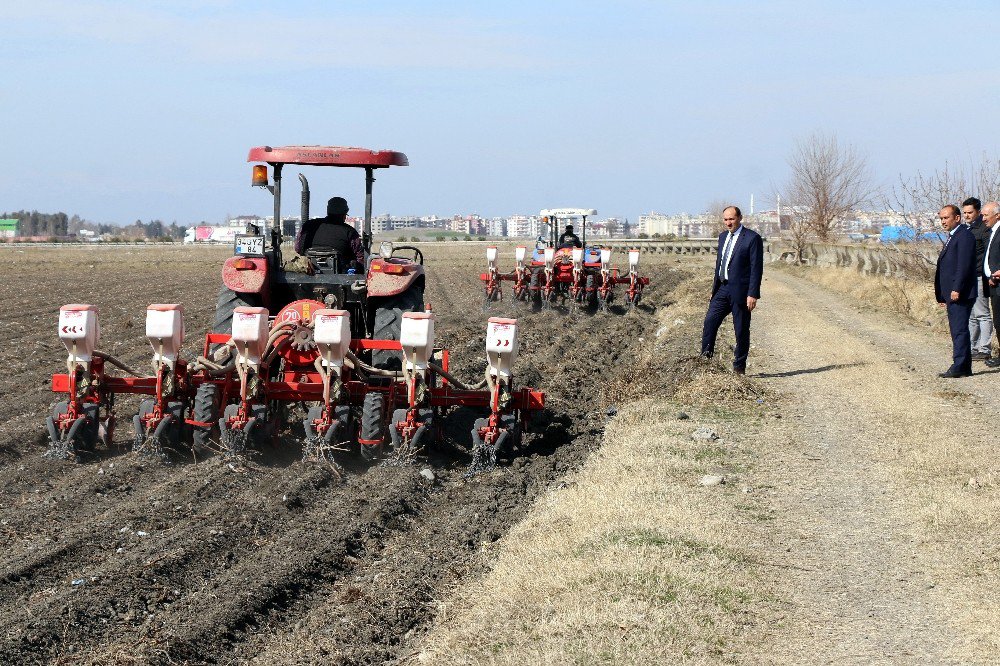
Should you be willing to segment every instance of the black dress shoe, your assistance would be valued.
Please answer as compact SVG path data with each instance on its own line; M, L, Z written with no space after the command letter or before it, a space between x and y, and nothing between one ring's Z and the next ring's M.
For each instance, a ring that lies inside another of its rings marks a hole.
M939 374L939 378L957 378L968 377L972 376L972 371L964 372L960 372L954 371L949 369L948 371Z
M746 372L745 368L738 368L734 367L733 370L734 374L739 375L744 375L747 373Z
M985 361L985 366L993 368L1000 367L1000 357L996 358L992 358Z

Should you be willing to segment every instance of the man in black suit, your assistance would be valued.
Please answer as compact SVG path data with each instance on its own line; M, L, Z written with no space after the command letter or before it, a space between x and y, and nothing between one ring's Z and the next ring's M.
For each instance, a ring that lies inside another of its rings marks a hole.
M982 211L983 223L989 231L981 273L987 285L995 330L1000 337L1000 237L1000 202L989 202L983 206ZM990 367L1000 367L1000 356L986 361L986 365Z
M979 288L977 298L974 304L969 324L973 360L989 360L991 356L991 342L993 330L993 324L990 314L990 303L988 286L985 281L980 280L977 284ZM974 197L968 197L962 204L962 213L963 219L976 239L976 261L978 267L984 263L985 250L990 231L984 224L981 212L981 201Z
M723 220L727 231L720 233L711 299L703 326L701 357L711 358L714 354L718 331L727 314L732 314L736 338L736 346L733 364L733 372L744 375L750 344L750 331L751 313L760 297L763 266L763 244L760 236L757 232L742 226L742 214L737 206L729 206L723 212Z
M956 205L947 205L940 210L938 216L943 229L948 233L944 246L938 258L935 279L935 293L937 302L946 307L953 344L953 364L947 371L939 375L942 379L972 376L972 354L969 330L969 320L978 292L977 284L981 269L977 269L976 260L975 238L967 226L961 223L961 212Z

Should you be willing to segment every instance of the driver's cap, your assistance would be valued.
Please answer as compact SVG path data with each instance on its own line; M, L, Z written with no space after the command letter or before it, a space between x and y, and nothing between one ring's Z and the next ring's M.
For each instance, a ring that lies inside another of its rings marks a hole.
M334 197L329 199L327 207L327 215L337 215L342 214L346 215L349 211L348 203L343 197Z

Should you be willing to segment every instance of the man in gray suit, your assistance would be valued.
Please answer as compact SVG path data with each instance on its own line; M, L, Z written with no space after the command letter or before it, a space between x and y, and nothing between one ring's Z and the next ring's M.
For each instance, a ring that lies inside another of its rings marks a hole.
M993 330L993 324L990 311L990 298L988 286L984 281L980 281L978 288L978 294L975 302L969 324L973 360L981 360L985 361L991 359L991 342ZM974 197L969 197L962 203L962 216L976 240L976 259L978 265L983 265L985 250L990 231L985 225L981 213L981 203L979 199Z

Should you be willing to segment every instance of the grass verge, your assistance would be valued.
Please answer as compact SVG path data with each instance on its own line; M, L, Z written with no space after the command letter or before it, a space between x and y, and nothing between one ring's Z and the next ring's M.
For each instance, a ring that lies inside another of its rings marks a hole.
M754 606L770 598L748 546L747 533L767 510L740 480L753 459L750 452L722 439L694 440L691 433L702 424L724 435L727 418L752 415L759 410L752 385L721 370L721 364L702 364L691 358L692 332L698 330L705 301L702 285L681 285L674 304L662 311L659 332L623 380L608 384L608 396L620 398L618 415L607 424L603 445L586 464L543 497L525 519L494 546L484 546L483 556L493 560L489 575L460 587L448 601L439 603L437 621L413 656L420 663L450 664L733 663L742 651L763 639ZM701 409L698 404L718 404L717 387L734 382L750 389L726 393L726 410ZM725 483L709 486L699 484L705 475L723 476ZM678 419L680 405L695 418Z
M910 320L939 332L948 332L947 315L935 300L933 281L918 281L899 277L873 276L842 268L813 266L796 266L774 261L769 267L773 267L850 297L858 302L884 312L893 312L903 315Z

